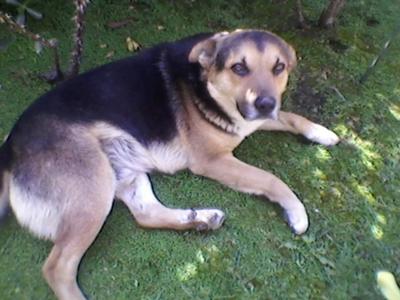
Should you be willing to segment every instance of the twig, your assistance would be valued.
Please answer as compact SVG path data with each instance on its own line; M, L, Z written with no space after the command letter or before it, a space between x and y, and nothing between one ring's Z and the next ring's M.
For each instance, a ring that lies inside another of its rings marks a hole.
M117 21L110 21L107 23L107 27L111 29L118 29L127 25L130 23L134 20L132 17L130 17L125 19Z
M1 11L0 12L0 24L6 24L11 30L12 31L23 35L29 38L34 41L40 42L43 46L50 48L52 48L57 47L57 43L53 42L56 40L48 40L44 38L38 34L36 34L26 29L24 26L20 25L13 20L12 17L5 13Z
M74 0L76 8L76 13L73 19L76 27L73 37L74 43L75 41L74 47L71 53L70 66L68 73L68 77L76 76L79 72L81 60L81 58L83 51L83 44L84 24L85 26L84 20L84 16L88 5L90 1L88 0Z
M4 24L8 26L10 30L14 32L22 35L36 42L38 42L42 45L53 50L54 56L55 73L57 78L65 78L61 70L60 65L58 50L58 41L55 39L45 39L40 35L32 32L28 30L24 26L20 25L13 20L11 16L1 11L0 12L0 24Z
M344 96L339 90L339 89L334 86L331 86L330 89L331 89L336 92L336 93L343 101L347 102L347 100Z
M187 289L189 288L186 288L182 283L181 287L183 291L187 294L189 298L194 299L196 299L192 293Z
M392 40L400 33L400 23L397 28L395 30L391 35L389 39L385 42L384 46L383 46L377 56L376 56L368 67L365 73L361 76L360 81L361 85L362 84L366 81L373 71L375 67L380 60L386 53L388 49L391 44Z

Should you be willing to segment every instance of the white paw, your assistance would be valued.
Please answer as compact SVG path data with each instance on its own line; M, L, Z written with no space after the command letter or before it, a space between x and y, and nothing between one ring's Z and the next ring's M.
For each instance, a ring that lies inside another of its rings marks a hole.
M191 220L195 225L196 229L200 231L203 230L214 230L220 228L223 223L225 218L225 214L220 210L216 209L197 209L192 211L191 216L189 217Z
M285 211L285 217L290 227L295 234L299 235L305 233L308 228L309 224L308 217L305 209L303 205L301 205L301 207L294 209L289 209Z
M340 140L340 139L335 133L328 129L318 124L313 124L309 130L305 135L306 138L317 143L327 146L331 146L337 144Z

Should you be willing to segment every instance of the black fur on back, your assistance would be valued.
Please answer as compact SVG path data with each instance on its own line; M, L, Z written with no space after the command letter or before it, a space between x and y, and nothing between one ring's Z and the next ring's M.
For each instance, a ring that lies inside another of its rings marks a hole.
M143 51L137 55L102 66L62 83L35 101L22 115L10 134L20 140L19 145L23 146L25 138L29 139L33 136L45 138L47 134L54 135L52 126L45 126L41 120L51 117L61 121L80 123L86 124L98 121L104 121L124 130L133 136L144 145L154 142L166 142L177 135L176 108L180 106L179 100L171 94L171 90L177 89L176 84L178 80L183 81L192 86L200 101L204 102L206 109L213 111L229 122L231 122L229 117L209 94L204 82L200 78L201 69L199 64L187 61L189 54L194 45L213 34L206 33L197 35L175 42L161 44Z

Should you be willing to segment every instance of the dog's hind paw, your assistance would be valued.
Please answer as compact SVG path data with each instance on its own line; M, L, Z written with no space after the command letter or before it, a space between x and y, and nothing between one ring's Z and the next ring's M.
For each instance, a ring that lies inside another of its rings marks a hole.
M304 207L300 210L299 209L293 210L286 210L284 213L285 218L288 224L291 229L295 234L300 235L306 232L308 228L309 224L308 217Z
M313 125L305 135L306 138L314 142L327 146L332 146L336 144L340 141L340 138L332 131L318 124L313 124Z
M191 214L189 215L189 219L194 225L196 229L196 230L200 231L209 230L214 230L220 228L223 223L225 218L225 214L221 211L217 209L195 209L197 210L192 210Z

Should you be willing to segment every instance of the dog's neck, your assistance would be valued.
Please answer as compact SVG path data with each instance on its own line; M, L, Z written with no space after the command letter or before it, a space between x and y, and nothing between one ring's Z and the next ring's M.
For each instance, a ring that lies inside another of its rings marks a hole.
M194 97L193 101L196 107L200 113L206 120L219 129L220 129L225 132L232 134L237 134L239 130L239 128L232 122L230 122L224 118L214 111L207 109L203 102L196 97Z
M238 134L239 128L234 121L209 93L206 82L203 81L200 66L196 64L188 64L180 68L172 68L167 58L167 52L163 51L161 54L158 66L168 91L170 99L175 100L181 98L176 94L179 94L179 90L183 90L180 86L180 82L184 82L191 87L190 96L193 101L194 105L202 116L207 121L217 128L229 134Z
M196 78L196 80L192 81L193 85L193 90L194 94L193 101L197 109L203 117L206 120L217 128L227 133L232 134L238 134L240 130L235 121L235 118L228 114L224 107L220 105L212 93L211 94L209 83L205 80L205 76L201 72L199 69L200 76Z

